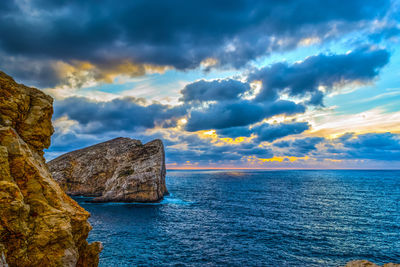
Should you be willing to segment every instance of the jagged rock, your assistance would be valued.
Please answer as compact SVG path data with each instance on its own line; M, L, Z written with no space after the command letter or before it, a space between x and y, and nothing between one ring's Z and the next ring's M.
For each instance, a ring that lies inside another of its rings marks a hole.
M65 266L97 266L101 244L96 242L89 245L86 239L91 228L87 220L90 214L64 193L57 183L53 180L43 158L43 149L50 145L50 137L53 132L53 128L51 124L52 108L52 98L39 90L18 84L10 77L0 71L0 263L4 266Z
M53 111L52 102L53 104L53 99L39 90L16 83L11 77L0 71L0 126L8 126L14 129L23 140L38 154L42 156L44 154L43 149L49 147L50 143L50 137L54 131L51 122L51 118Z
M377 265L369 261L365 260L357 260L349 262L343 267L400 267L400 264L391 263L387 263L381 266L379 265Z
M117 138L112 140L68 153L61 156L47 163L54 178L68 194L72 195L95 196L94 202L156 202L162 199L167 192L165 181L165 160L163 144L161 140L155 140L144 145L138 140L127 138Z

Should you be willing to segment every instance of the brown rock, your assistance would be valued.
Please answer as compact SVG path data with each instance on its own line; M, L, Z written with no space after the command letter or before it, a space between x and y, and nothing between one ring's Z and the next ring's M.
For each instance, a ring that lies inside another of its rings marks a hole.
M54 99L37 89L28 87L21 84L17 84L11 77L0 71L0 126L11 126L25 142L39 155L43 155L43 149L50 147L50 138L54 130L51 123L51 118L53 111L52 103Z
M161 200L167 192L165 181L165 169L164 150L163 145L161 140L155 140L144 145L138 140L127 138L117 138L112 140L82 149L67 153L47 163L54 178L69 195L97 196L93 202L155 202Z
M86 239L91 228L87 220L90 214L64 193L57 183L53 180L43 158L43 149L50 145L50 136L54 132L51 124L52 108L52 98L46 95L39 90L15 83L13 79L0 71L0 261L1 265L18 266L97 266L101 244L97 242L89 245Z
M391 263L387 263L382 266L378 265L366 260L357 260L349 262L343 267L400 267L400 264Z

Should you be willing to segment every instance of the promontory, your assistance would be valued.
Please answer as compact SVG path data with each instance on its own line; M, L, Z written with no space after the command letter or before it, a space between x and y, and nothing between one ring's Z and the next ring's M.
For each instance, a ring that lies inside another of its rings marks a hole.
M139 140L119 137L115 139L88 147L67 153L49 162L48 165L53 176L67 194L94 197L93 202L155 202L160 201L167 192L165 181L166 174L164 149L162 141L157 139L143 145Z

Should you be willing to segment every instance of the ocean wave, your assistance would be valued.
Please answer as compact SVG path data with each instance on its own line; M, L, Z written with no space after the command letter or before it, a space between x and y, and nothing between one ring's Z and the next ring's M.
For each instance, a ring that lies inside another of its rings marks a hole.
M152 206L157 205L190 205L194 203L195 202L185 201L176 197L172 194L170 193L169 195L164 197L162 201L154 203L131 202L113 202L99 203L89 202L94 198L92 197L74 196L73 199L75 199L78 203L86 205L100 205L107 206L128 205L148 205Z

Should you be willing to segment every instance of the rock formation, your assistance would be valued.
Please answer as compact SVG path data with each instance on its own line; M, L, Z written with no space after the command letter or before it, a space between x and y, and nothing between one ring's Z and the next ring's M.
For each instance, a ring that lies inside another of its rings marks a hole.
M369 261L365 260L356 260L354 261L349 262L343 267L400 267L400 264L391 263L387 263L381 266L375 264Z
M144 145L138 140L127 138L117 138L112 140L68 153L61 156L47 163L54 178L68 194L72 195L95 196L93 202L156 202L162 199L167 192L165 181L165 169L164 148L161 140L155 140Z
M51 97L36 89L17 84L13 79L0 71L0 266L97 266L101 244L96 242L89 245L86 239L91 228L87 220L90 214L64 193L60 187L52 178L43 158L43 149L49 147L53 128L51 122L51 118L53 111Z

